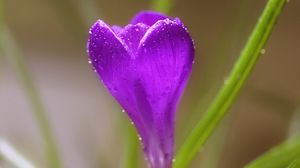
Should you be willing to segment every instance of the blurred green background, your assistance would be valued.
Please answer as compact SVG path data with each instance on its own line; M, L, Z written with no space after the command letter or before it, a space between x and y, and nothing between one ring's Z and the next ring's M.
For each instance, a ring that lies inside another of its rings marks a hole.
M121 108L100 83L87 61L86 44L89 26L99 18L110 24L126 25L136 12L151 8L151 0L4 0L4 7L5 21L18 43L27 64L44 101L59 147L64 167L69 168L109 168L122 167L122 159L124 151L126 129L124 127L128 122L125 114L121 113ZM300 46L300 1L292 0L287 5L254 71L227 117L194 162L193 167L218 168L239 168L283 140L300 132ZM195 0L174 0L171 7L170 15L179 17L188 27L196 44L196 60L191 78L178 110L176 127L176 147L182 144L188 133L201 116L226 78L265 4L267 0L217 0L213 1ZM41 167L46 167L42 141L31 112L27 99L13 70L4 58L0 55L0 137L5 139L12 143L21 153ZM141 152L141 168L146 166Z

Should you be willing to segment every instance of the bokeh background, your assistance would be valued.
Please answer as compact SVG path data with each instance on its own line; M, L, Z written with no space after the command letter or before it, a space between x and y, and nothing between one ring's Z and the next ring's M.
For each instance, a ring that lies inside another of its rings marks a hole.
M126 126L129 122L125 114L121 112L121 108L100 83L87 61L86 44L89 26L100 18L111 24L126 25L136 12L151 8L151 0L4 0L4 7L5 21L18 44L19 49L29 68L47 110L47 114L55 133L64 167L69 168L122 168L126 133ZM195 160L192 167L217 168L239 168L280 142L300 132L300 45L300 0L290 0L285 9L253 73L234 104L226 118ZM217 0L213 1L195 0L174 0L171 7L170 16L179 16L188 27L196 43L196 60L191 78L177 113L176 147L181 145L191 129L200 118L226 78L265 4L267 0ZM12 67L4 57L0 56L0 137L5 139L15 146L21 153L40 167L47 167L43 150L43 143L29 104L26 96ZM141 152L140 161L141 167L145 167L144 159Z

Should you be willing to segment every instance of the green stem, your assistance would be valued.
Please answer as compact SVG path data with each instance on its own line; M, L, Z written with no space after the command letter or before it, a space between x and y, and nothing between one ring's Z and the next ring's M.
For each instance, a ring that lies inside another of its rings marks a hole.
M153 9L157 11L159 11L165 13L169 13L171 8L172 0L153 0L152 6L152 10Z
M176 160L174 164L174 168L183 168L187 167L206 141L222 120L224 116L228 111L234 100L238 94L241 88L245 83L251 72L272 30L278 17L287 1L285 0L269 0L262 14L244 48L241 53L239 58L229 76L213 102L203 117L190 134L185 142L178 152L176 156Z
M296 165L297 159L300 159L300 138L298 138L290 142L287 142L275 147L247 165L245 168L283 168L292 165L291 162L295 162Z
M46 153L49 163L49 167L54 168L60 168L61 166L59 158L59 155L52 131L51 130L50 124L47 118L46 111L43 104L38 92L33 81L23 58L11 33L8 28L4 27L0 37L0 44L3 48L4 54L15 71L26 94L29 102L31 105L33 112L33 114L37 122L37 125L42 135L43 140L45 144L46 149Z
M124 163L122 167L127 168L137 168L139 167L138 163L139 165L138 159L139 161L138 152L138 148L139 142L137 136L137 134L134 127L127 122L126 124L129 126L127 126L126 137L126 147L125 151L124 161L123 161Z

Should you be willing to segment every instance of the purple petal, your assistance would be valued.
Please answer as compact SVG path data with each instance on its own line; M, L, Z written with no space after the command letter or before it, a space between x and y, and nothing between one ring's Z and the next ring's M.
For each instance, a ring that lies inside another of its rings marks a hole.
M159 21L150 28L142 39L138 51L138 55L136 61L136 67L138 75L138 82L140 87L139 91L142 90L145 92L147 101L143 106L150 108L152 116L149 121L152 125L153 133L152 137L156 137L157 143L151 142L149 144L145 144L145 146L150 145L145 151L148 156L150 163L154 168L162 168L171 167L171 162L173 154L174 126L174 120L176 105L183 92L184 89L191 70L194 58L194 49L193 42L186 29L180 22L167 19Z
M150 27L142 23L139 23L135 25L128 24L130 25L128 25L120 31L118 35L128 47L130 51L131 49L132 55L134 55L135 57L137 50L138 46L140 42L140 41L146 32L149 28Z
M131 21L131 24L143 23L149 26L151 26L157 22L159 20L163 20L169 17L167 17L167 16L161 13L152 11L141 11L143 12L139 12Z
M129 109L135 106L134 98L131 93L133 80L132 74L133 70L132 56L128 48L124 42L118 37L115 34L109 26L99 19L90 29L90 34L88 43L87 47L88 49L90 61L94 68L101 78L101 80L111 93L127 111L133 111Z
M145 125L144 118L140 115L143 114L139 112L142 107L138 107L136 97L133 90L135 85L135 80L136 76L133 57L131 50L129 50L127 45L123 41L123 40L116 35L109 26L99 19L90 29L90 34L87 46L90 61L92 64L94 69L98 74L100 76L101 80L111 93L121 105L134 123L138 130L140 134L145 140L149 139L147 128L146 130ZM121 31L118 33L122 33L123 29L118 29ZM124 31L124 37L127 35Z
M173 20L167 19L164 15L154 12L147 11L139 14L132 21L133 25L130 24L123 28L116 26L110 27L100 20L95 23L90 30L90 34L87 48L89 53L90 60L95 70L99 75L104 84L125 110L135 125L142 139L145 153L151 168L171 168L172 164L174 133L174 123L176 106L182 94L190 74L194 58L194 49L192 40L182 22L177 18Z
M122 41L122 40L118 38L109 26L99 19L92 27L90 30L90 34L88 43L87 47L89 52L90 60L96 72L100 75L102 80L111 93L114 95L118 89L118 85L122 82L124 82L120 80L120 75L121 75L127 72L122 70L130 70L130 64L131 56L126 45Z
M111 25L111 28L116 35L120 33L123 29L123 28L117 25L113 25L112 27Z

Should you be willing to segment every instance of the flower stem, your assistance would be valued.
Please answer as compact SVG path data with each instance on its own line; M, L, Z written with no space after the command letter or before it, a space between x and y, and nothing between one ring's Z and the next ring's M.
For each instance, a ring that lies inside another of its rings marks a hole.
M124 164L123 167L126 168L137 168L139 167L138 163L139 165L138 159L139 161L138 152L139 142L137 136L137 134L133 126L127 123L125 123L129 126L127 126L126 137L126 141L124 161L123 160Z
M14 39L11 33L8 28L4 27L3 26L0 38L0 46L2 47L4 54L9 62L12 66L16 73L31 105L35 119L36 119L37 125L42 135L43 140L45 144L46 149L46 153L48 161L49 167L54 168L60 168L61 166L58 152L56 144L54 138L46 113L44 106L37 90L26 65Z
M241 88L245 83L258 59L263 48L266 42L269 37L277 19L281 12L283 8L287 2L286 0L269 0L260 18L257 23L244 48L241 53L239 58L236 63L229 76L222 87L206 113L204 114L203 118L195 127L188 137L183 145L178 152L176 156L176 160L174 164L174 168L183 168L187 167L206 141L222 120L224 116L228 111L234 100L238 94Z
M275 147L247 165L245 168L278 168L287 167L294 164L297 164L297 159L299 159L300 155L300 138L297 138L292 141L286 142L280 145Z
M159 11L165 13L169 13L171 8L172 0L153 0L152 6L152 10L153 9L157 11Z

